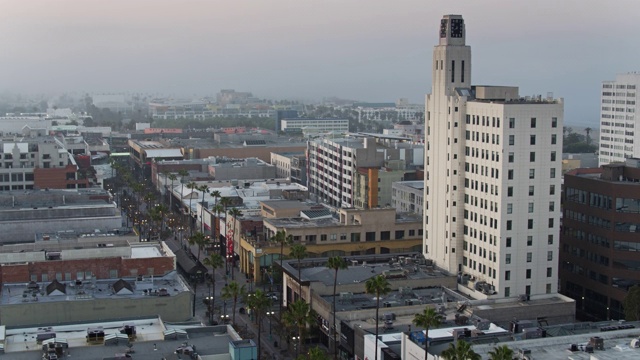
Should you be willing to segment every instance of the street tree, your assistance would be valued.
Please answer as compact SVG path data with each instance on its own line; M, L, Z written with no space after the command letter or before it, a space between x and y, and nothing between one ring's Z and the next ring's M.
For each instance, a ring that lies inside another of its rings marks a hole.
M246 294L246 289L245 285L241 285L237 282L233 281L225 285L226 286L222 288L221 297L226 300L233 300L232 313L232 324L235 325L235 321L236 307L239 299L245 298Z
M387 295L391 290L390 285L387 279L382 275L378 275L368 279L365 283L365 291L370 294L376 294L376 307L375 320L376 324L375 331L375 348L377 349L378 342L379 326L379 308L381 295ZM374 360L378 360L378 351L376 351Z
M458 340L454 343L450 343L448 348L443 351L440 356L445 360L481 360L481 356L473 351L470 344L463 340Z
M290 254L293 258L297 259L298 275L299 291L299 295L302 299L302 290L301 267L301 260L307 257L308 255L306 246L301 244L295 244L290 247Z
M430 328L439 326L442 321L442 317L432 306L426 306L422 313L416 313L413 322L414 324L425 329L425 359L429 358L428 357L428 337Z
M347 264L344 258L340 256L335 256L328 259L326 266L328 268L334 270L333 298L333 304L332 309L333 317L332 328L334 352L334 360L337 360L338 356L338 343L337 334L338 334L336 322L336 305L337 279L339 270L343 270L348 268Z

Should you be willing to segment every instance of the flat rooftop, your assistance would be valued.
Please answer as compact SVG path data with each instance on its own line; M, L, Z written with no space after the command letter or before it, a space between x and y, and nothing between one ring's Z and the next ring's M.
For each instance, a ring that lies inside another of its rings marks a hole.
M265 222L271 223L270 224L275 227L294 228L319 227L335 227L344 225L337 216L335 213L333 218L311 219L311 220L301 217L279 218L273 218L265 219ZM399 213L395 212L395 223L407 223L422 222L422 217L414 213ZM368 209L367 212L370 212L385 209Z
M49 190L32 190L6 191L0 192L0 211L31 210L35 208L74 208L86 206L92 207L101 206L115 206L106 200L110 197L109 193L105 190L100 189L72 190L53 189Z
M132 349L136 352L131 356L135 359L148 360L168 359L166 360L180 359L175 353L178 348L184 345L194 346L200 356L217 355L223 359L229 359L229 342L237 340L229 334L226 326L203 327L195 325L189 326L177 326L166 323L157 318L146 319L126 320L119 322L111 322L79 324L51 327L50 331L56 332L56 339L66 341L68 345L66 352L66 358L89 360L114 358L118 354L124 354L128 348L126 340L114 345L91 345L86 342L87 329L101 326L106 336L120 333L119 329L125 324L135 326L137 338L132 342ZM30 360L40 358L42 345L37 344L36 339L38 328L7 329L5 343L4 356L13 360ZM185 331L188 338L181 338L177 339L171 336L165 338L165 331L173 329L181 329ZM183 359L190 358L182 354Z
M629 346L633 339L638 339L640 332L637 328L632 329L611 331L599 331L599 329L590 329L590 332L585 332L581 334L513 341L507 341L489 344L479 344L473 345L473 350L479 354L484 358L488 357L488 353L496 346L505 345L514 350L516 357L520 349L527 349L531 351L531 355L534 359L557 360L602 360L613 359L617 360L640 359L640 348L633 348ZM604 350L595 350L594 353L590 354L582 350L589 342L590 338L596 336L603 338ZM577 345L577 351L570 351L571 344Z
M338 271L337 284L341 285L365 282L367 280L372 277L383 274L398 274L398 278L407 279L424 279L450 276L432 266L427 266L425 262L400 265L392 264L387 261L374 263L371 260L365 261L352 260L349 257L345 258L350 265L347 270L342 271ZM302 269L301 273L302 279L314 282L321 282L327 285L333 285L334 279L335 271L326 267L326 259L315 266L305 262L301 262ZM285 261L285 266L289 265L297 270L297 259L290 261ZM391 275L388 280L393 281L393 275ZM356 265L352 265L354 261L358 261Z
M148 296L172 296L189 290L188 286L177 273L174 271L162 277L145 277L141 280L128 277L120 279L106 279L102 280L92 279L80 281L58 281L63 287L61 291L55 291L48 295L47 288L52 282L36 282L13 284L4 283L0 297L0 303L4 305L13 304L19 304L27 302L35 302L42 303L62 301L82 301L90 299L111 298L140 298ZM114 285L121 280L126 281L130 289L114 289Z
M399 186L404 186L412 188L419 190L423 190L424 188L424 181L422 180L420 181L406 181L398 182L394 183L397 184Z

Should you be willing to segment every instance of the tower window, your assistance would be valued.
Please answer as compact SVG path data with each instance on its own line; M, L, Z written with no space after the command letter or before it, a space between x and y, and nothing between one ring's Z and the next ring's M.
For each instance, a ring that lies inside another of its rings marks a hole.
M451 67L452 65L451 74L451 82L453 83L455 80L455 60L452 60L452 63Z
M465 83L464 82L465 80L464 75L465 77L465 62L466 61L462 60L461 65L461 82Z

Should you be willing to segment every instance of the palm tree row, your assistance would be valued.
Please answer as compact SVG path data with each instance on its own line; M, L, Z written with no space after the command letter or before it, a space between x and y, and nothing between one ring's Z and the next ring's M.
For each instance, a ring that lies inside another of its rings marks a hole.
M262 321L265 315L271 304L271 299L267 297L265 293L262 290L258 289L253 293L247 295L245 303L246 303L248 308L252 310L258 325L257 357L257 360L261 360L261 343L262 325Z

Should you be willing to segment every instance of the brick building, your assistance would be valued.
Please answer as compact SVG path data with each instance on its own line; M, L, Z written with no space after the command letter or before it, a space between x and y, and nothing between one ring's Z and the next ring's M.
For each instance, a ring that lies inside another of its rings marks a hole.
M564 176L563 213L563 223L560 241L560 269L559 274L562 293L575 299L577 314L583 318L600 320L607 319L621 319L625 318L622 304L630 287L640 283L640 259L637 254L640 249L640 239L637 233L640 229L640 159L628 159L626 163L614 163L605 165L598 169L577 169L569 172Z

